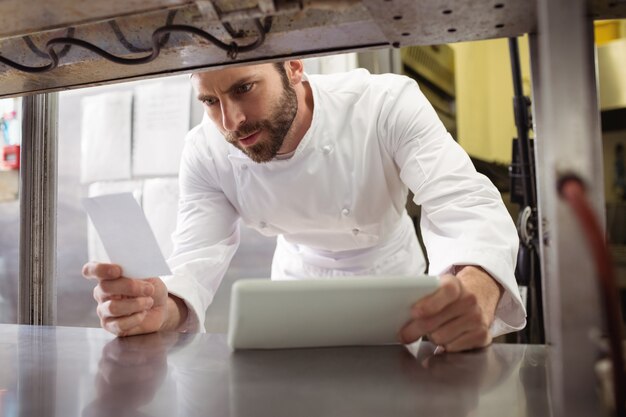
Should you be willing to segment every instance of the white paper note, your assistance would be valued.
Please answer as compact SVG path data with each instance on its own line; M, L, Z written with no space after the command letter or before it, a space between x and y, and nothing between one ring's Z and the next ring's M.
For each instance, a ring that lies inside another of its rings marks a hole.
M132 193L137 202L143 201L142 189L143 185L143 181L139 180L132 180L128 181L121 181L99 182L90 184L88 190L88 197L93 197L111 194L122 193ZM91 221L88 221L87 235L88 247L88 259L94 261L110 263L110 260L100 238Z
M131 278L148 278L172 274L160 250L155 237L142 210L131 193L120 193L82 199L83 204L90 218L100 237L111 262L120 265L123 271L123 276Z

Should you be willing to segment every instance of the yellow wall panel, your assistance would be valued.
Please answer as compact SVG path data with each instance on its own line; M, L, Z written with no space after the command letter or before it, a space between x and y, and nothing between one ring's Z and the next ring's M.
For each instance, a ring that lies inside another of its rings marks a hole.
M508 47L508 41L504 39L454 44L456 66L455 70L458 134L458 141L470 155L484 160L509 164L511 159L511 139L516 136L512 104L513 89ZM528 47L526 38L520 38L520 53L524 91L528 96L530 89Z
M604 21L598 21L594 22L594 31L595 41L598 46L605 44L613 40L618 39L623 36L622 31L623 25L623 21L617 20L608 20Z

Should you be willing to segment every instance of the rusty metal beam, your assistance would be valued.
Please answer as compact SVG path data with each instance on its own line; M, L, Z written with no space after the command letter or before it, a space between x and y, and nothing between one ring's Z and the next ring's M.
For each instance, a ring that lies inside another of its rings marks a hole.
M0 0L0 39L89 23L129 15L147 13L167 8L185 6L191 4L194 0L118 0L96 1L52 0L41 1L37 0Z
M8 68L0 63L0 96L12 96L35 92L54 91L148 77L171 74L227 65L277 60L293 56L317 55L339 51L388 46L386 40L376 26L372 26L369 14L364 7L357 5L340 14L330 11L310 10L275 20L264 44L252 52L238 54L236 61L228 58L226 52L204 40L185 34L173 34L159 57L149 64L133 66L120 65L105 60L84 49L73 47L67 55L61 59L61 65L52 71L38 74L31 74ZM119 28L129 42L139 48L149 48L152 31L165 24L167 11L143 16L133 16L117 20ZM118 40L108 22L101 22L85 28L77 28L75 37L86 40L116 55L124 57L138 57L146 54L129 52ZM195 7L178 11L174 23L200 27L227 43L234 40L220 22L208 23ZM9 42L0 42L0 51L3 56L24 64L34 66L47 64L47 60L36 55L28 49L22 39L15 39ZM233 25L238 29L244 29L245 36L235 41L245 44L252 42L257 37L251 21L241 21ZM31 38L39 49L43 49L46 42L53 37L65 36L65 30L35 34Z
M40 24L38 31L28 34L33 44L43 53L49 39L67 36L65 25L83 22L90 18L91 23L76 25L74 37L85 40L117 56L128 58L143 55L130 51L121 43L107 18L116 15L115 22L129 43L141 49L150 48L152 32L165 24L168 12L174 7L177 12L174 23L200 28L226 43L235 42L246 44L255 40L255 27L252 18L272 16L273 22L263 45L254 51L239 54L234 61L222 50L206 41L184 33L173 34L157 59L145 65L129 66L112 63L76 45L60 60L59 67L49 72L37 74L27 74L0 64L0 97L46 92L191 71L203 68L211 68L255 62L267 62L293 57L315 56L346 51L421 44L431 44L511 36L533 31L535 23L534 2L520 2L516 0L501 0L497 9L491 0L449 0L444 7L437 2L418 2L411 0L349 0L337 1L315 0L263 0L209 1L155 0L148 2L122 2L113 0L105 11L99 6L84 6L88 11L83 15L75 11L71 0L54 0L57 7L49 20ZM28 66L41 66L49 62L42 53L33 52L22 37L0 38L0 54L4 57ZM16 7L17 0L0 0L0 16L6 16L6 7ZM36 10L31 2L24 2L24 13L31 11L40 18L46 13ZM38 29L33 24L11 28L11 33ZM244 32L242 37L235 36L233 30ZM57 26L56 30L42 30ZM63 20L54 16L66 16Z
M593 19L621 19L626 18L626 0L588 0L587 12L588 16Z
M489 1L461 0L441 2L435 1L393 0L395 1L363 0L363 4L369 9L374 21L383 32L390 43L399 46L452 43L456 42L516 36L536 31L536 5L534 1L513 1L509 0Z

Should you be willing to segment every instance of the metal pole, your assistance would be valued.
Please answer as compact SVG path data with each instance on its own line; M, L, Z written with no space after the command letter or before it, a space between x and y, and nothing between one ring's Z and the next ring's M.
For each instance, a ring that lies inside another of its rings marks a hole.
M23 98L23 130L20 175L20 241L18 322L22 324L41 325L56 325L56 288L55 283L56 261L56 219L57 197L57 135L58 97L57 93L28 96Z
M529 123L527 98L524 95L522 85L521 68L519 54L518 42L517 38L509 38L509 48L512 71L512 78L514 90L514 104L515 122L518 134L517 141L519 159L521 166L520 170L523 190L524 190L524 207L529 207L534 208L537 203L534 168L530 158L530 142L528 133L529 127Z
M537 199L535 165L534 160L531 156L533 147L529 134L531 127L529 98L524 95L522 81L518 42L518 38L509 38L509 48L512 71L512 78L514 90L514 117L517 130L517 137L512 143L517 149L517 157L518 175L522 182L523 200L520 204L521 212L518 219L518 227L520 234L520 246L516 271L516 277L520 286L527 287L527 325L525 329L517 333L519 343L545 343L545 338L542 296L542 284L539 255L539 238L537 222ZM519 203L519 199L514 200Z
M595 210L604 224L604 190L600 117L596 87L594 50L592 21L587 17L587 0L538 0L538 34L530 36L530 44L533 90L533 104L537 177L542 274L544 278L544 312L546 320L546 338L550 352L549 389L555 417L602 416L594 368L599 353L596 338L602 327L599 286L593 266L592 257L580 227L571 210L558 197L557 182L563 175L574 174L585 181L589 196L595 203Z

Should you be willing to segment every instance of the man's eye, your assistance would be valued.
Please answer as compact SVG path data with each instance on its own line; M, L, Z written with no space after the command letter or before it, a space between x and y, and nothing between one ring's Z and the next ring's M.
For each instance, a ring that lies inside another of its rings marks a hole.
M204 104L210 106L214 105L219 101L215 98L206 98L208 99L204 99L203 102Z
M247 84L243 84L237 87L235 91L238 94L242 94L246 93L252 89L253 83L245 83Z

